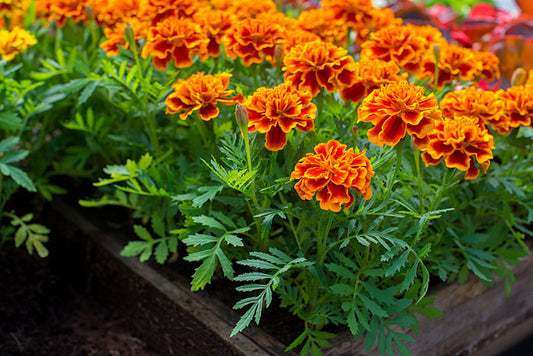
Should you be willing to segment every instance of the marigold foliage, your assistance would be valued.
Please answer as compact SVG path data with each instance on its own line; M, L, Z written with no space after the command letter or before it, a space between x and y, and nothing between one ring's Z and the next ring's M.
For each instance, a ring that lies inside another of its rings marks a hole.
M308 92L301 92L296 89L286 82L273 88L260 88L251 96L243 104L247 111L249 119L248 126L248 131L253 132L257 131L261 133L266 133L266 140L265 147L272 151L277 151L283 149L287 142L287 134L294 128L304 132L314 129L314 122L316 110L315 104L311 103L312 95Z
M359 108L358 122L370 122L375 126L368 131L368 139L381 147L385 144L391 146L396 145L407 133L412 136L416 145L423 146L426 142L427 135L434 127L434 121L441 118L441 113L438 107L438 102L434 95L425 96L423 87L410 84L405 81L388 84L374 91L364 100Z
M185 120L192 112L197 110L200 119L207 121L218 116L220 111L216 104L232 105L245 99L239 94L232 98L228 97L235 91L227 89L232 75L228 73L224 73L216 75L198 73L191 76L187 80L179 79L172 87L175 91L169 95L165 101L167 108L166 113L177 113L181 111L186 111L180 115L180 119Z
M315 194L321 209L339 212L344 204L344 210L349 209L356 200L350 191L350 187L367 200L372 197L371 179L374 174L372 167L364 151L356 154L352 148L346 150L346 146L335 140L331 140L326 143L321 143L315 147L315 154L309 153L297 163L291 175L291 179L300 179L294 186L301 199L311 200Z
M465 116L451 117L437 122L433 131L428 135L429 143L422 154L422 158L427 166L439 164L444 159L447 167L452 168L456 168L462 171L466 171L465 179L470 180L477 178L480 171L476 164L476 160L485 174L490 164L490 161L493 157L494 141L493 137L486 128L482 127L474 120L470 117Z

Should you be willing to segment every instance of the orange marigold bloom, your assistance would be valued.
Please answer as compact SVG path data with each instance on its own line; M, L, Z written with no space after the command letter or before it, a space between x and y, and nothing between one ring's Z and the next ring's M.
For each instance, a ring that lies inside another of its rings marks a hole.
M493 137L488 130L482 127L469 117L458 116L453 118L446 118L437 122L433 131L428 135L429 143L422 154L422 158L426 166L439 164L444 159L447 167L460 169L459 170L466 171L465 179L474 179L478 176L480 171L475 162L476 159L485 174L493 157L494 141Z
M339 212L343 203L345 210L349 209L356 200L350 191L350 187L367 200L372 197L371 179L374 174L373 169L364 151L356 154L352 148L346 150L346 146L335 140L331 140L327 143L321 143L315 147L316 154L309 153L297 163L290 179L300 179L295 185L295 189L302 200L311 200L315 194L321 209Z
M316 106L311 102L312 96L307 92L301 92L286 82L273 88L260 88L251 96L246 101L243 105L247 110L249 119L248 128L248 132L255 132L266 133L266 140L265 147L272 151L277 151L282 149L286 145L287 139L286 135L294 128L304 132L314 129L314 122L316 110Z
M428 133L434 129L434 121L441 118L441 113L438 107L438 102L434 95L424 96L424 88L401 81L382 86L381 88L372 92L362 103L358 110L358 121L370 122L375 126L366 133L370 141L381 147L385 144L393 147L405 136L406 132L412 136L416 145L421 147L425 145Z
M25 51L29 47L35 45L37 41L33 34L23 29L18 27L14 27L11 31L4 30L0 30L0 55L4 60L9 61L15 58L19 54Z
M155 68L162 71L166 70L168 62L174 59L175 66L179 68L191 67L193 55L197 54L204 59L207 55L207 46L210 40L199 25L186 18L180 19L173 17L168 17L149 29L147 41L142 50L142 57L147 58L150 54Z
M91 0L40 0L35 2L36 10L37 13L40 17L45 18L50 22L56 19L56 25L59 27L63 27L69 18L75 23L87 21L86 14L86 8L89 4Z
M289 30L283 33L283 37L281 40L281 45L284 53L290 52L290 49L299 44L321 40L319 36L311 32L305 30L299 29L295 29Z
M134 37L135 41L146 38L147 34L147 29L146 24L133 17L126 20L128 21L118 23L113 27L105 27L104 32L106 40L99 45L106 51L107 56L117 56L121 47L125 49L129 49L129 44L126 38L126 26L130 25L134 33Z
M399 74L401 70L395 62L386 62L376 59L361 59L360 61L355 63L350 69L354 72L355 76L351 78L351 81L343 84L342 88L338 91L341 97L345 102L349 100L355 103L359 102L373 91L380 88L382 85L407 79L408 73ZM340 78L342 83L343 78Z
M458 79L469 81L473 80L481 74L483 69L483 64L472 49L460 47L455 45L448 44L439 46L440 53L438 67L438 82L437 87L439 88L446 84ZM430 78L433 85L435 77L436 56L432 51L428 51L424 60L422 72L420 74L420 78Z
M508 88L506 91L500 89L497 93L498 97L502 98L505 104L505 110L508 117L507 125L503 125L497 129L499 133L507 133L513 129L519 127L520 125L525 126L530 126L533 122L533 85L525 85L523 86L516 86Z
M272 0L253 1L247 0L210 0L209 1L215 9L227 10L235 14L239 20L247 18L255 18L262 14L271 14L277 12L277 8L276 3Z
M256 19L248 18L238 22L225 33L223 41L227 55L233 59L240 57L245 66L249 66L253 63L259 63L263 62L263 57L274 66L276 65L275 52L276 45L281 40L283 29L280 25L271 22L265 19Z
M403 20L400 18L396 18L394 13L392 9L388 8L372 8L369 13L364 19L365 23L362 27L357 29L357 37L356 42L361 43L369 39L370 33L378 31L383 28L389 26L401 26Z
M333 43L340 46L344 46L347 42L348 36L348 25L341 19L336 19L334 10L328 9L320 8L301 12L295 23L295 26L302 29L313 33L319 36L324 41Z
M527 77L527 80L525 84L528 85L533 85L533 70L529 70Z
M481 77L482 77L489 81L498 80L500 79L501 75L500 65L500 61L498 57L494 53L490 52L483 51L479 51L474 54L481 63L482 68L481 73Z
M195 0L147 0L145 12L152 17L152 24L155 25L160 21L168 17L183 18L192 18L194 14L202 9L209 9L210 5L207 1Z
M27 9L28 1L26 0L0 0L0 18L4 17L5 16L9 18L11 18L12 14L16 12L17 11L21 11Z
M366 25L369 21L370 17L370 13L373 8L372 0L321 0L320 5L325 9L329 9L333 11L333 17L337 20L341 20L349 26L356 30L366 27Z
M220 110L216 104L231 105L242 102L244 97L239 94L232 98L228 97L233 94L234 90L228 90L230 79L232 75L228 73L224 73L216 75L197 73L185 80L180 78L172 87L175 91L169 95L165 101L167 108L165 113L177 113L181 111L186 111L178 116L184 121L193 111L198 110L198 114L200 119L207 121L219 115Z
M426 52L426 42L412 27L404 26L389 26L375 32L370 35L371 40L367 41L362 44L361 58L375 59L379 59L386 62L393 61L405 70L416 74L420 68L422 59Z
M222 39L225 33L231 28L232 24L236 22L236 15L229 11L221 10L212 10L200 11L194 15L194 21L199 24L205 29L210 41L207 47L209 56L215 58L220 55L220 46L222 43Z
M346 49L338 47L331 43L320 41L315 41L301 44L294 47L286 54L283 60L284 67L282 69L284 72L285 81L290 82L300 90L309 91L315 96L320 92L320 87L325 88L328 92L332 92L340 85L339 76L343 77L343 82L350 82L349 76L354 75L347 70L354 62L352 57L348 55Z
M440 106L443 116L450 118L457 116L465 116L472 117L480 126L484 127L488 123L501 134L504 133L501 128L508 125L508 118L504 112L504 101L499 98L493 91L483 91L476 89L473 85L463 90L458 90L447 93L441 101Z

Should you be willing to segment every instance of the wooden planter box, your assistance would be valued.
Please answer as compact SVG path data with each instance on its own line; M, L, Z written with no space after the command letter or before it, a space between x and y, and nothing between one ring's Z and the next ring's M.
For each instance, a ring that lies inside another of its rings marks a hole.
M55 208L74 228L65 234L85 241L91 291L104 303L115 309L128 319L133 331L147 344L163 355L284 355L286 346L257 326L252 325L239 335L229 339L230 332L239 318L239 314L204 292L191 292L187 280L178 278L169 279L145 263L140 263L138 259L121 257L120 252L124 245L121 239L104 231L81 214L81 208L74 208L62 202L56 202ZM462 285L454 284L430 293L436 297L434 305L444 312L444 317L432 320L421 317L419 335L414 335L416 343L408 343L413 355L496 355L533 332L533 259L530 255L514 269L516 280L512 287L511 295L506 298L503 283L499 281L491 288L485 288L473 279ZM332 342L331 348L325 351L325 355L374 355L379 353L375 350L365 354L363 340L355 340L347 331L339 334Z

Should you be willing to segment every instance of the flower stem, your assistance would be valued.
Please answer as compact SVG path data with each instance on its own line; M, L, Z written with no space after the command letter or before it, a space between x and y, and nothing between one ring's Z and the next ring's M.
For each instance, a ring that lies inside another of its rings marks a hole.
M425 212L425 196L423 186L423 172L420 168L420 151L417 149L413 149L415 163L417 175L417 180L418 190L420 202L420 210L422 214Z
M392 192L392 189L398 174L401 167L403 155L403 150L405 143L405 138L404 138L397 144L396 149L396 164L395 169L393 173L389 178L387 182L387 192L385 200L387 200L390 196Z

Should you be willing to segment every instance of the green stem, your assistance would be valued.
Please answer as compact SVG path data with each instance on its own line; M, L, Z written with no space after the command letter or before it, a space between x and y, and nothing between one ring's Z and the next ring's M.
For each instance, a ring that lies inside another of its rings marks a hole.
M395 169L392 176L389 176L389 178L387 182L387 191L385 199L386 200L389 198L392 193L392 189L398 174L401 167L402 160L403 156L403 150L405 143L405 138L404 138L397 144L396 149L396 164Z
M417 175L417 180L418 190L420 202L420 208L422 215L425 211L425 196L423 186L423 172L420 168L420 151L416 149L413 150L414 156Z

